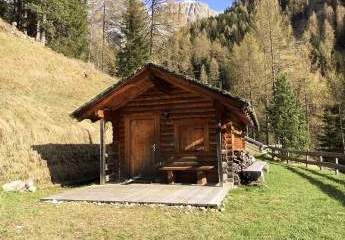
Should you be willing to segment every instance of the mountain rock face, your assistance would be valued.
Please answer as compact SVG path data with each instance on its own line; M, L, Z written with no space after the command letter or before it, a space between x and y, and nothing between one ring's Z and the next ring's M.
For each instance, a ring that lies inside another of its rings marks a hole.
M126 9L126 0L115 0L117 1L109 0L102 1L100 0L88 0L89 9L88 18L90 24L91 40L97 42L102 39L103 25L103 19L105 24L105 30L106 38L112 42L116 43L120 41L121 37L120 28L120 23L123 13Z
M182 27L186 25L194 22L203 18L215 16L219 13L214 10L210 9L208 5L199 1L185 0L187 1L173 0L168 0L166 5L164 11L167 15L167 18L173 19L174 24L178 27ZM126 9L126 0L105 0L105 24L106 22L105 31L108 39L112 39L112 42L118 43L121 38L120 27L120 23L122 14ZM100 38L99 36L103 29L104 1L98 0L88 0L89 10L89 21L91 25L91 38Z
M183 25L189 24L194 22L203 18L206 18L218 15L218 12L210 8L207 4L197 1L182 1L178 2L173 2L173 7L175 11L180 19L180 23Z

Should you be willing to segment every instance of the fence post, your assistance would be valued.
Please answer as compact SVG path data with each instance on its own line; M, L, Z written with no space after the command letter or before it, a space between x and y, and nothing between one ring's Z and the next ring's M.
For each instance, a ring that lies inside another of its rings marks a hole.
M289 163L289 157L290 155L288 151L287 150L287 155L286 153L287 159L286 157L287 166Z
M337 176L339 172L338 167L339 161L338 163L338 158L335 158L336 167L335 168L335 173Z
M319 162L319 167L321 171L322 169L323 157L321 156L320 155Z
M308 164L309 158L308 152L306 152L306 168L308 168Z

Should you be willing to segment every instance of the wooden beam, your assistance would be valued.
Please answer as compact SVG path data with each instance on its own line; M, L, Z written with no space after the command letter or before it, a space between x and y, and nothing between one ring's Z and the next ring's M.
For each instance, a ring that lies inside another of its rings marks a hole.
M96 117L98 109L107 108L111 107L112 103L121 101L119 105L123 104L122 102L130 100L134 98L139 94L153 86L153 83L149 80L148 75L143 72L135 78L129 81L115 89L114 89L99 99L89 104L81 114L80 118L83 119L89 118L95 121L99 119L93 119Z
M151 76L150 79L158 90L164 93L169 94L171 91L171 85L165 81L161 79L154 76Z
M104 111L105 110L98 110L96 114L98 118L103 119L104 119L105 116Z
M235 100L228 97L222 96L221 94L217 93L191 82L186 81L182 81L177 77L172 74L166 73L160 69L151 69L152 73L157 77L163 79L167 82L173 85L181 88L188 91L192 92L217 100L221 103L227 108L232 111L234 115L240 119L244 124L247 124L251 122L251 118L250 120L247 115L242 111L244 110L242 105L240 104Z
M213 103L214 107L216 111L216 117L217 121L222 121L224 117L226 111L224 105L219 102L218 100L214 100Z
M221 126L221 122L219 122L217 126L217 151L218 169L218 174L219 184L222 188L223 186L223 167L221 151L222 145L222 141Z
M100 185L104 185L106 180L105 177L105 158L106 153L105 138L105 122L103 117L100 121Z

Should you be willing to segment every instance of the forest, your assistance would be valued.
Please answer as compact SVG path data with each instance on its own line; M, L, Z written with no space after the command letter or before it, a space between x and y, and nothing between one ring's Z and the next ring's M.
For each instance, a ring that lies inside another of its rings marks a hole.
M299 149L313 149L335 152L345 152L345 97L345 0L238 0L223 13L182 26L179 22L179 13L174 7L173 1L157 0L127 0L121 14L101 15L118 11L119 5L100 6L99 13L102 21L97 37L89 38L95 24L90 17L90 6L87 1L73 0L53 0L48 2L40 0L0 0L0 17L11 23L15 22L16 27L56 51L70 57L92 62L100 69L119 78L125 78L146 62L151 61L161 64L195 78L204 83L229 91L233 94L248 99L255 108L260 124L260 131L248 131L249 136L267 144L279 144L285 147ZM109 34L109 28L115 28L121 37L120 41Z

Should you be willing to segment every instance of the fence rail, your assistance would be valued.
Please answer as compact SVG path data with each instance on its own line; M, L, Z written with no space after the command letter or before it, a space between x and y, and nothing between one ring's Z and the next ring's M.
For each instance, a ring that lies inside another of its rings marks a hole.
M247 151L252 154L255 155L263 153L263 151L266 149L266 145L265 145L260 142L248 137L245 137L246 144L246 151Z
M319 166L320 170L324 167L334 169L336 174L340 171L338 170L345 171L345 165L339 163L339 159L345 162L345 154L341 153L326 152L314 151L301 151L268 146L267 149L269 149L273 160L277 157L283 161L286 161L288 165L290 161L297 162L306 164L306 168L309 165L314 165Z

